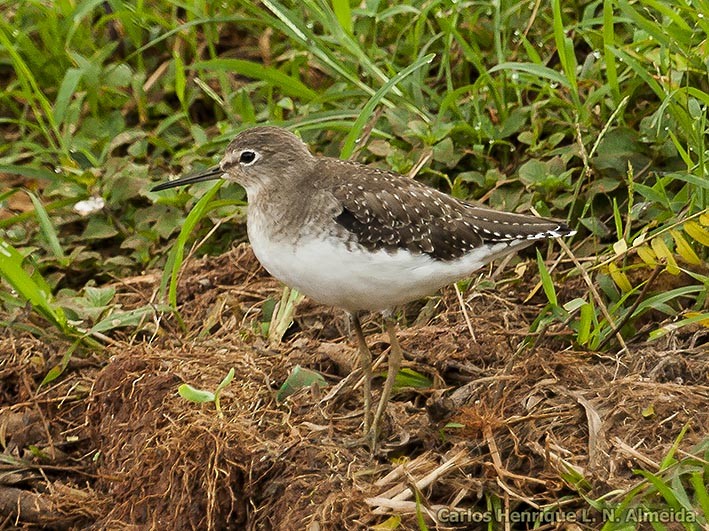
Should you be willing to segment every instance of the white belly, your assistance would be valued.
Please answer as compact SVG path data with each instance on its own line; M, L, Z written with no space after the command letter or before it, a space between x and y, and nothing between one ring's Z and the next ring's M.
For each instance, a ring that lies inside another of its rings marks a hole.
M323 239L301 238L295 246L265 238L255 226L249 225L249 236L256 256L267 271L276 278L320 303L343 308L351 312L361 310L384 310L431 294L443 286L467 276L495 258L495 253L507 254L510 245L500 243L479 248L455 261L444 262L435 260L424 254L414 255L402 249L392 253L382 250L372 253L358 247L351 250L341 241L333 237ZM515 242L523 246L526 242Z

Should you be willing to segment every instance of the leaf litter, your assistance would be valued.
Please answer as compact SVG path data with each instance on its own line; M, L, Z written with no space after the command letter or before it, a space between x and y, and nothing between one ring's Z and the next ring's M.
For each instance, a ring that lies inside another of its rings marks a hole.
M636 341L622 357L572 349L570 331L555 323L531 348L518 348L543 303L541 295L522 305L534 282L525 277L517 286L463 293L475 341L452 286L427 302L407 306L399 336L407 358L404 367L421 375L433 386L400 388L391 401L384 431L386 444L377 455L349 443L360 435L362 399L355 344L349 337L344 313L304 300L281 344L270 344L264 329L269 302L280 300L281 286L261 269L247 245L239 245L223 256L192 260L183 273L178 292L184 332L168 313L145 324L142 332L114 331L104 353L74 354L63 376L51 385L37 388L46 372L70 346L50 332L40 338L19 327L6 328L1 340L0 441L3 451L0 509L6 524L22 528L181 529L361 529L379 524L414 529L421 514L434 529L467 528L441 521L445 509L485 511L487 496L494 494L505 510L540 511L563 504L565 510L580 511L588 506L579 493L592 500L612 491L625 491L638 483L635 467L657 472L684 426L689 426L679 448L685 455L709 433L709 354L706 329L690 326L651 343ZM150 272L112 284L125 311L153 303L161 275ZM277 391L297 365L323 374L329 386L312 385L278 402ZM221 392L221 417L212 403L196 404L179 397L178 388L184 382L198 389L214 390L233 367L236 376ZM375 315L364 324L375 359L375 374L383 374L388 343ZM572 280L559 287L559 297L566 301L584 290L580 281ZM383 379L377 378L373 386L377 394Z

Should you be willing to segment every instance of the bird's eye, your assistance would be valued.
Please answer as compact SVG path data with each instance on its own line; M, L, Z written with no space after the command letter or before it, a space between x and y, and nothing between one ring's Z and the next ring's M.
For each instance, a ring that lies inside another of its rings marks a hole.
M240 154L239 161L239 162L243 164L247 164L247 165L252 163L256 160L257 156L257 153L251 150L245 150Z

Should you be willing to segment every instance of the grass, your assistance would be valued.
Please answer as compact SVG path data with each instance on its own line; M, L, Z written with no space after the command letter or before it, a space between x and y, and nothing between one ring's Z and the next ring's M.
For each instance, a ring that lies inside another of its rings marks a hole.
M89 335L97 341L114 326L139 326L147 310L116 319L110 297L96 303L94 285L152 268L166 268L161 291L174 311L176 307L176 280L187 244L199 240L205 252L221 253L243 221L244 193L239 187L194 186L190 192L149 193L151 183L214 163L237 130L264 121L295 129L319 152L386 166L403 173L419 168L417 178L461 198L482 200L497 209L535 209L542 215L564 217L580 232L569 251L583 269L589 293L566 302L559 299L543 253L537 256L549 305L533 326L537 331L563 320L575 333L568 341L588 351L615 351L638 337L657 339L688 326L709 327L707 257L709 245L709 182L707 42L709 4L705 1L608 0L592 3L465 2L417 1L405 5L316 0L243 2L236 6L199 2L108 3L34 0L0 7L0 69L6 81L1 89L0 200L0 304L8 326L27 304L68 339ZM707 484L706 460L686 476L685 489ZM645 477L670 506L675 506L661 486L679 484L664 474ZM79 201L101 197L106 206L86 215L72 209ZM368 127L373 131L366 147L356 141ZM694 494L706 513L706 500Z

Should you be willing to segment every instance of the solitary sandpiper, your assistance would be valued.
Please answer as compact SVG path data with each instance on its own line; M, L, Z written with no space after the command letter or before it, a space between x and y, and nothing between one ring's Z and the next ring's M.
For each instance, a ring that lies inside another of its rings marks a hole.
M467 276L491 261L525 247L535 241L571 235L575 232L562 222L526 215L496 211L454 198L407 177L354 162L312 155L306 145L292 133L278 127L264 126L245 130L230 143L219 165L202 172L158 185L153 191L219 178L237 182L245 188L248 201L247 232L256 257L271 275L322 304L343 308L349 313L358 342L364 379L364 438L372 447L376 444L380 425L402 358L392 311L395 307L431 294L442 287ZM375 414L371 416L371 355L360 324L359 311L382 311L390 343L388 373Z

